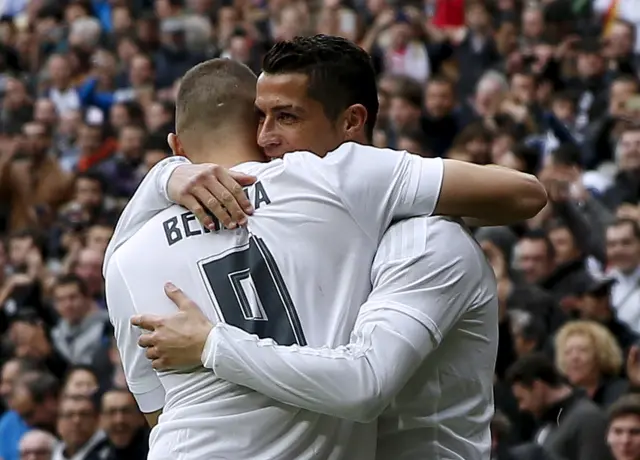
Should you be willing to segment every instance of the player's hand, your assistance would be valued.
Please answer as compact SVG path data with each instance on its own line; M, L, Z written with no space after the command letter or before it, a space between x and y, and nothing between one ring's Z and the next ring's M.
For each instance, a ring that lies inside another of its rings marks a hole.
M165 293L178 307L180 311L175 315L163 317L152 315L142 315L134 316L131 320L131 324L150 332L142 335L138 342L139 346L146 348L146 357L152 361L153 368L157 370L173 370L190 367L202 366L201 357L208 335L213 326L196 304L192 301L180 290L169 282L165 287Z
M228 170L218 165L212 164L194 164L178 166L170 177L168 185L168 196L175 202L192 211L201 223L207 228L214 231L215 227L213 220L206 210L211 212L226 228L232 229L247 223L247 215L253 214L253 207L242 187L253 184L257 178L245 174Z

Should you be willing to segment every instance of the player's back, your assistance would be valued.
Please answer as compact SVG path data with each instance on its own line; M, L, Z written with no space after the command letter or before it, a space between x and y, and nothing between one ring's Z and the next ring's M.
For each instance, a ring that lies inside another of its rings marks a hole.
M489 426L493 413L493 379L498 337L498 308L494 273L481 249L464 226L452 220L441 217L428 217L429 227L427 246L434 248L432 264L443 269L442 285L451 287L444 293L446 306L458 319L446 332L441 330L442 338L438 346L426 359L378 420L378 450L376 458L386 460L412 460L416 458L438 458L454 460L484 460L489 458L491 443ZM375 262L384 261L386 240L402 240L403 228L412 225L407 221L391 226L383 240ZM412 269L419 270L423 267L418 265Z
M334 346L347 343L357 315L357 308L370 292L369 270L378 243L363 232L335 192L321 180L309 179L312 174L280 162L244 164L238 170L258 176L258 181L246 191L256 210L245 229L206 232L192 214L177 205L155 216L115 252L107 270L116 265L129 286L138 313L168 314L177 309L164 295L162 285L169 280L178 286L201 307L209 319L228 323L283 345ZM152 432L150 459L171 458L208 459L219 458L286 459L373 458L375 426L351 423L284 405L248 389L217 379L212 372L197 368L186 373L172 372L158 374L166 392L166 401L159 425ZM348 442L356 439L361 443L357 450L346 452ZM323 309L309 309L308 305L323 305Z

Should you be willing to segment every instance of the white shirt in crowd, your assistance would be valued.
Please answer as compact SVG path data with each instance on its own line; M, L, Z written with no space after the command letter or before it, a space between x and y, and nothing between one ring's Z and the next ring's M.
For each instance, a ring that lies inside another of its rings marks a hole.
M270 163L246 163L233 169L258 176L258 182L247 189L256 209L246 229L228 230L207 234L191 214L176 205L157 214L170 204L157 190L164 190L172 165L168 162L149 174L124 212L106 254L105 267L108 306L129 387L145 413L165 408L157 426L151 434L149 459L193 460L218 458L253 459L371 459L375 452L376 424L361 424L288 406L247 388L230 383L201 368L185 372L156 373L137 344L140 332L129 325L130 316L140 313L169 314L177 310L163 292L163 284L169 280L184 290L211 320L222 321L284 345L335 347L348 342L359 308L371 290L370 268L382 235L393 219L433 213L438 198L443 174L443 161L348 143L321 159L308 152L297 152Z

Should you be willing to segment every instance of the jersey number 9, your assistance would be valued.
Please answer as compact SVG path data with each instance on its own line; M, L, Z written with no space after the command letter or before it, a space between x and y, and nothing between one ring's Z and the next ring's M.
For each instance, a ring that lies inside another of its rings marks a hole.
M280 345L287 346L296 344L302 346L307 345L297 312L274 258L262 239L251 236L248 244L235 248L218 258L201 261L199 265L204 278L214 297L225 322L263 339L270 338Z

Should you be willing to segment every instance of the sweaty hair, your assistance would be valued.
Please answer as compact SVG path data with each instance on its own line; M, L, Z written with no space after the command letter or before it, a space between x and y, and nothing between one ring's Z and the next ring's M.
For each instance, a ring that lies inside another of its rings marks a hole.
M242 125L255 118L254 106L257 76L246 66L236 61L228 59L211 59L197 65L188 71L181 80L178 92L176 106L176 132L179 137L203 127L210 131L224 129L234 125Z
M369 55L361 48L344 38L324 35L316 35L311 37L297 37L292 40L277 43L266 54L263 61L263 72L276 75L290 73L305 74L308 78L308 96L322 104L325 114L330 120L334 120L348 107L355 104L361 104L367 110L367 118L365 126L367 138L371 142L378 111L378 98L375 75Z

